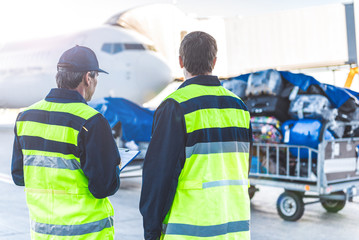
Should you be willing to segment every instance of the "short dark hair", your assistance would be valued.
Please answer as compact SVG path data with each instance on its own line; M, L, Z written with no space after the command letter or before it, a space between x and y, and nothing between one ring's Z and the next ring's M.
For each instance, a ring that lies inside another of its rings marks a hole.
M190 33L186 35L182 41L180 46L179 53L182 59L185 68L190 74L195 75L199 75L208 73L212 72L213 68L213 62L216 57L217 53L217 47L216 40L210 35L204 32L199 31L195 31Z
M88 73L86 72L72 72L62 71L58 71L56 75L56 81L58 88L71 89L75 89L81 82L83 78L84 74ZM90 75L92 78L96 77L96 71L90 71Z

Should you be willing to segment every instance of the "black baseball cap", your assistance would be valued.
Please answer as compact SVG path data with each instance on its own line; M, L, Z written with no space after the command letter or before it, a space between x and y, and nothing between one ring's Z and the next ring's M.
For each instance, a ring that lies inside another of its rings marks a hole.
M76 46L64 52L60 58L58 63L57 65L57 69L58 71L69 72L80 72L95 71L102 72L107 74L109 73L99 68L99 66L97 58L95 54L90 48L76 45Z

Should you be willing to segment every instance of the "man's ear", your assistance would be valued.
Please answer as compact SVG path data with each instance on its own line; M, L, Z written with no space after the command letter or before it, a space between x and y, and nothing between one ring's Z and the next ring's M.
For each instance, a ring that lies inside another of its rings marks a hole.
M215 57L213 61L212 70L214 69L216 63L217 57Z
M85 86L89 86L90 82L90 72L87 72L87 73L83 75L82 81L83 81Z
M181 56L179 56L179 63L181 68L183 68L184 67L183 60Z

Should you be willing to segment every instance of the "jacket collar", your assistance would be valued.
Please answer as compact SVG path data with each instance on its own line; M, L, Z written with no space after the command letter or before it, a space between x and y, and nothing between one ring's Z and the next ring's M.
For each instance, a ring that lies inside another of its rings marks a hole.
M72 90L60 88L53 88L48 94L45 99L45 100L53 102L57 102L57 100L60 100L60 102L81 102L87 104L86 100L75 90Z
M183 83L182 83L178 89L182 88L191 84L195 84L207 86L221 86L220 82L217 76L209 75L199 75L192 78L188 79Z

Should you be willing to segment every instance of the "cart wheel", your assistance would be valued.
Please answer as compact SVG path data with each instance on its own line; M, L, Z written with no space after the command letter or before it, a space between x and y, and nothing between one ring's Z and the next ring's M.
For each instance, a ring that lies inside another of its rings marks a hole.
M252 199L254 196L256 191L258 191L257 187L256 189L254 185L250 185L249 189L248 187L249 198Z
M324 208L329 212L333 213L337 213L339 211L343 209L346 203L346 200L321 200L321 203L323 207ZM338 191L340 192L335 192L330 195L344 195L345 197L345 193L342 191Z
M280 195L277 201L277 211L280 217L285 220L290 221L296 221L301 218L304 212L304 205L302 197L300 193L290 191L286 191Z

